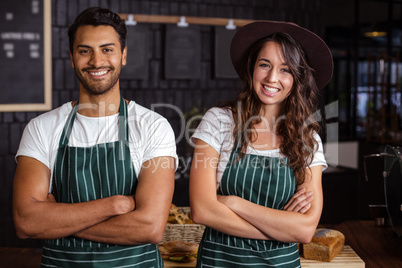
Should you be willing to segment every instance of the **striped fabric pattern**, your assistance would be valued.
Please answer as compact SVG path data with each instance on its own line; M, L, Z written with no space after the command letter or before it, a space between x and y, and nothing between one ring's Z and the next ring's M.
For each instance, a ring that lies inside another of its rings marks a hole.
M114 195L131 195L135 193L137 182L133 166L131 165L129 157L125 157L123 160L119 159L120 141L104 144L98 144L95 146L85 148L65 146L59 148L58 155L62 156L56 158L55 165L68 165L69 168L63 169L55 169L54 174L58 179L53 181L54 185L55 197L59 200L66 200L63 202L74 203L89 201ZM125 155L130 155L129 148L125 145L123 148ZM102 162L109 165L102 164Z
M156 245L147 244L134 247L113 246L106 248L72 247L52 246L45 245L43 248L41 267L61 267L86 268L95 267L100 268L123 267L163 267L163 261L159 253ZM74 255L74 259L70 257Z
M269 157L251 154L246 154L242 159L238 159L238 150L236 149L232 152L227 166L225 170L218 190L218 194L225 195L236 195L257 204L276 209L282 209L294 193L296 188L296 183L292 169L287 166L288 158ZM199 251L199 256L197 267L290 267L300 267L300 262L298 249L296 243L288 243L276 241L249 239L231 236L208 227L205 230Z
M94 145L90 147L76 147L68 146L69 139L79 105L74 106L66 122L60 141L53 172L53 194L57 202L72 203L84 202L116 195L134 195L137 187L137 179L131 159L128 143L127 108L125 101L121 97L119 120L119 141ZM156 245L146 244L147 245L125 246L113 245L91 241L71 236L58 239L45 241L42 256L42 267L163 267L163 261Z

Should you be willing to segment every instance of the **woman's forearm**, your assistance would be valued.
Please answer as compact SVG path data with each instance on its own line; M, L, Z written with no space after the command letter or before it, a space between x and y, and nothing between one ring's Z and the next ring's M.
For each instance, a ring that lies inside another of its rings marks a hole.
M216 200L211 200L208 202L204 202L201 204L192 205L192 213L194 222L205 225L216 230L232 236L242 237L252 239L261 239L266 240L270 239L268 236L259 230L254 226L245 220L220 201Z
M319 217L315 216L317 208L312 207L305 214L292 211L277 210L258 205L236 196L224 196L219 199L230 208L236 214L251 224L256 228L268 236L275 240L286 242L298 242L309 243L318 223Z

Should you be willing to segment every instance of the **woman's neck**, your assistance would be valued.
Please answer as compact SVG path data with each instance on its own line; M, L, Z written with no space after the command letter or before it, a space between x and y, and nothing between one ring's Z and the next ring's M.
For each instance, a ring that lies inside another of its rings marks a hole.
M280 147L281 141L281 137L277 133L277 128L280 121L285 119L280 110L278 106L274 107L268 107L262 107L260 115L260 122L254 125L252 142L250 140L250 144L254 149L265 150L276 149Z
M268 106L262 106L259 115L262 121L261 123L267 128L268 127L274 130L279 121L284 120L284 116L282 112L282 108L278 106L270 106L266 105Z

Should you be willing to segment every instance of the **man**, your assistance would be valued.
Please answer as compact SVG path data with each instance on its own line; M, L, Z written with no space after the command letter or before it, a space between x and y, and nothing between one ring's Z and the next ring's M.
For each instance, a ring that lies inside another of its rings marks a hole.
M14 182L13 213L17 235L21 238L45 239L41 267L130 267L136 265L140 267L162 267L163 263L156 245L162 239L174 190L174 176L177 160L174 134L171 127L165 118L131 101L124 100L120 95L119 77L122 66L126 64L126 30L124 22L117 14L103 8L89 8L81 13L69 29L70 54L72 65L80 82L80 93L78 101L65 104L32 120L25 129L16 158L18 163Z

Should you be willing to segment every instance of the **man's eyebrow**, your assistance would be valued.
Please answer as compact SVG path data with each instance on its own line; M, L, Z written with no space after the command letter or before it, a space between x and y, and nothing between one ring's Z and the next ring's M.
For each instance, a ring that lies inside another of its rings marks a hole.
M92 48L90 46L86 45L77 45L77 48L81 47L84 48Z
M115 46L117 44L113 43L106 43L108 44L104 44L99 47L111 46Z
M106 43L108 44L104 44L99 47L114 46L117 44L113 43ZM78 45L77 46L77 47L90 48L91 48L91 46L82 44Z

